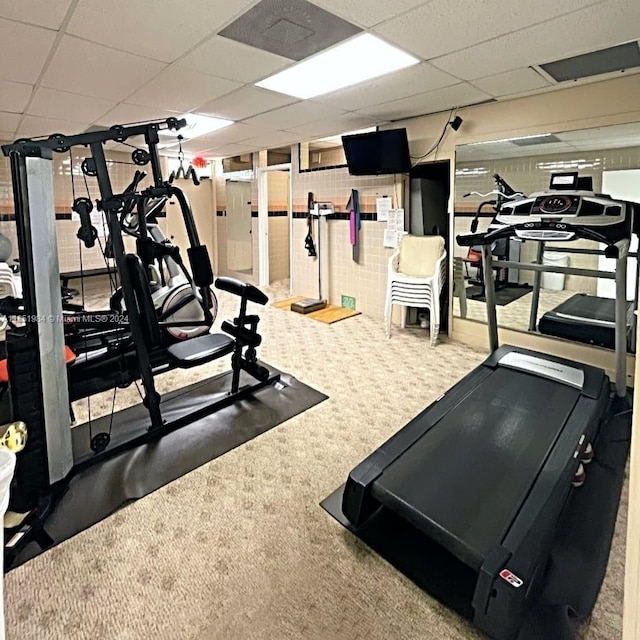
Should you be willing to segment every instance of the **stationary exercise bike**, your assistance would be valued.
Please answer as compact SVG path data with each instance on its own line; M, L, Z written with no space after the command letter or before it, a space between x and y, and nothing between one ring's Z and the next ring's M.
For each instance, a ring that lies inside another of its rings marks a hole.
M183 262L179 250L165 235L158 223L158 216L162 211L167 201L166 197L146 199L144 206L146 236L151 243L153 256L147 265L153 303L160 321L166 324L163 329L170 340L184 340L208 333L217 315L218 301L212 289L208 290L210 294L208 312L203 308L205 302ZM139 215L137 211L125 211L119 219L122 232L139 241L141 237ZM122 288L118 287L109 301L111 310L118 312L125 311Z
M492 176L496 187L488 193L482 193L475 191L464 194L463 197L478 196L483 199L478 206L470 227L471 233L476 233L480 216L485 208L493 208L494 217L489 227L491 229L497 215L499 214L505 202L521 200L525 198L524 193L516 191L497 173ZM480 293L475 294L471 298L485 300L485 284L483 268L481 247L470 247L467 255L463 260L468 273L468 267L473 265L477 270L476 280L469 280L471 284L481 287ZM493 243L490 250L495 259L508 259L509 255L508 240L502 239ZM508 276L503 279L497 278L495 283L496 291L508 285Z

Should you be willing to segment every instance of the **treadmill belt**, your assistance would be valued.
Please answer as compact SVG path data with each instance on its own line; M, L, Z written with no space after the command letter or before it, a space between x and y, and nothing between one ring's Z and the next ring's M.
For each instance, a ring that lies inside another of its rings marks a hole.
M544 334L612 349L615 349L615 300L584 294L576 294L542 316L538 325L539 331ZM626 328L628 333L634 321L634 302L628 302L626 308ZM628 336L628 348L633 348L631 336Z
M605 298L583 294L576 294L557 307L554 311L558 313L575 316L586 322L593 320L615 323L615 299Z
M450 411L399 458L387 467L372 489L372 494L379 502L395 511L472 567L478 568L491 548L502 539L530 489L580 395L579 390L526 373L500 367L472 391L463 403ZM416 420L428 419L428 415L419 416Z

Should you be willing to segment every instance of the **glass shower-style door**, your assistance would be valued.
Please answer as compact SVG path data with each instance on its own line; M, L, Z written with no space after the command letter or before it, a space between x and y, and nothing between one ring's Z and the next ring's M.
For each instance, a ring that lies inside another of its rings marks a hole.
M249 275L253 274L252 216L251 211L251 183L247 182L226 180L227 252L227 269L239 273Z

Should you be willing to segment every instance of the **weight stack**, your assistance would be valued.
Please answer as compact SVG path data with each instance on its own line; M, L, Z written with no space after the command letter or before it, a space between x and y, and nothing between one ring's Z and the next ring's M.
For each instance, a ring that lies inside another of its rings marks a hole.
M29 335L22 329L15 329L7 332L6 341L12 420L22 420L27 426L27 441L24 450L18 454L9 506L10 510L23 513L35 507L40 496L47 492L50 486L48 468L44 408L37 335Z

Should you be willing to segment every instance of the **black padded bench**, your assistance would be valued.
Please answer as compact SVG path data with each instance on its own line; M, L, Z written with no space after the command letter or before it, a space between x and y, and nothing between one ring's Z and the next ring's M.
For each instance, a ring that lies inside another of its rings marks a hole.
M116 274L117 272L115 265L108 267L104 267L85 270L71 271L63 273L60 273L60 278L63 288L68 288L69 281L73 279L84 278Z

